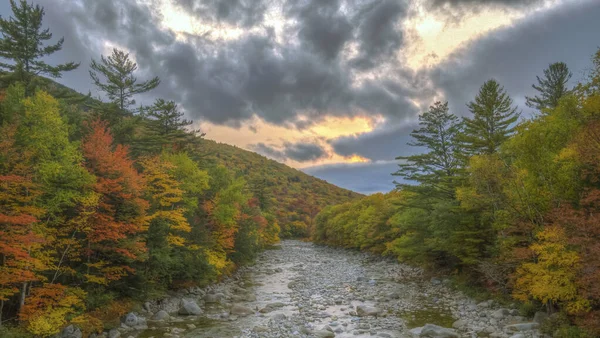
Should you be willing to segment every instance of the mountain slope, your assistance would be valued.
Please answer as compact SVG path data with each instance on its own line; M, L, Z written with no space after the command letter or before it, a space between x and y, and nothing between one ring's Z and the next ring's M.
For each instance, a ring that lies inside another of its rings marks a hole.
M199 147L194 147L191 156L197 159L204 168L217 164L223 165L237 176L241 176L245 179L253 193L261 202L261 209L269 211L275 216L281 228L280 237L307 237L312 228L313 217L325 206L344 203L364 195L341 188L253 152L230 145L213 141L209 139L202 139ZM106 104L98 100L58 83L51 79L38 77L39 87L56 97L63 98L77 107L68 119L73 123L79 123L82 118L81 113L85 114L90 111L91 107L100 107Z
M254 195L258 197L267 209L275 215L282 230L281 237L305 237L311 229L314 216L325 206L341 203L364 196L358 193L341 188L253 152L233 146L206 139L202 141L201 150L204 154L202 160L212 164L219 164L223 165L245 179L253 191Z

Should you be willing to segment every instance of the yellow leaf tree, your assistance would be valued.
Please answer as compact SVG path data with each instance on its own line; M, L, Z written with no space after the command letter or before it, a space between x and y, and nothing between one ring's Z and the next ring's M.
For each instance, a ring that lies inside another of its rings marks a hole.
M576 282L577 274L580 264L579 254L567 247L568 238L563 228L558 226L549 226L537 234L537 241L530 248L536 256L536 261L522 264L515 273L516 278L513 296L518 300L526 301L532 298L540 301L545 304L550 314L554 309L555 305L562 305L569 313L576 313L586 310L589 304L578 292Z

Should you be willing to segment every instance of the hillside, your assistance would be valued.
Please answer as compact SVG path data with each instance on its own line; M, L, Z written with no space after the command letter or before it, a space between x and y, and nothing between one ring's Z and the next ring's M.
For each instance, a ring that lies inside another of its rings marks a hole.
M245 179L253 191L254 195L258 197L267 209L273 212L276 216L281 229L280 237L303 237L309 234L314 217L323 207L344 202L361 197L362 195L336 186L325 181L314 177L253 152L242 149L238 147L206 139L201 142L201 151L205 152L204 161L223 165Z

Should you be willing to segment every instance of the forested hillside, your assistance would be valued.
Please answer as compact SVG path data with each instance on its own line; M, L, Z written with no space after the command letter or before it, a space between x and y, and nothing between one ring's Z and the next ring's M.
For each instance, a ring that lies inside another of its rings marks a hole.
M280 237L309 237L313 225L312 222L317 213L325 206L340 203L359 198L360 194L338 187L255 153L244 150L237 147L208 140L203 140L201 148L204 155L203 160L226 166L245 178L254 194L260 202L262 208L272 210L281 228Z
M50 45L51 32L42 29L43 8L22 1L11 1L13 16L0 19L0 77L0 323L0 336L2 325L16 326L37 337L46 337L56 334L69 323L77 323L85 334L102 331L104 323L120 316L129 310L132 302L159 297L170 289L209 284L230 274L238 266L252 261L261 249L279 241L280 228L283 236L307 236L314 215L325 205L344 202L359 195L339 188L253 153L204 139L200 132L193 130L176 103L158 98L151 106L141 105L134 100L139 94L150 92L161 84L157 77L143 81L136 78L137 66L127 53L116 49L110 56L101 56L90 64L90 80L106 99L102 100L80 94L41 76L60 77L62 73L84 66L73 62L57 65L48 65L43 57L61 51L64 39Z
M410 184L398 184L397 189L385 195L379 194L325 209L317 215L314 240L321 243L361 249L396 257L402 261L455 275L470 287L484 287L500 296L522 302L524 310L546 310L553 317L542 330L555 337L600 337L600 98L600 49L593 58L593 68L587 72L590 76L573 88L566 87L571 74L564 62L551 64L533 87L539 95L527 98L527 104L538 112L532 117L519 119L519 112L502 86L494 80L487 81L467 107L471 114L461 119L451 112L463 108L437 102L420 115L420 128L412 132L413 141L408 145L420 147L422 154L398 158L400 168L395 174Z

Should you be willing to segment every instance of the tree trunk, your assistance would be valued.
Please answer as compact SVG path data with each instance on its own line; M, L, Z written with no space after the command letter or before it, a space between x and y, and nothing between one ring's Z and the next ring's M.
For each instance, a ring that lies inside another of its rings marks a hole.
M24 282L22 286L20 298L19 308L19 312L21 311L23 307L25 302L26 294L27 290L28 282Z
M4 304L4 300L0 300L0 329L2 326L2 317Z

